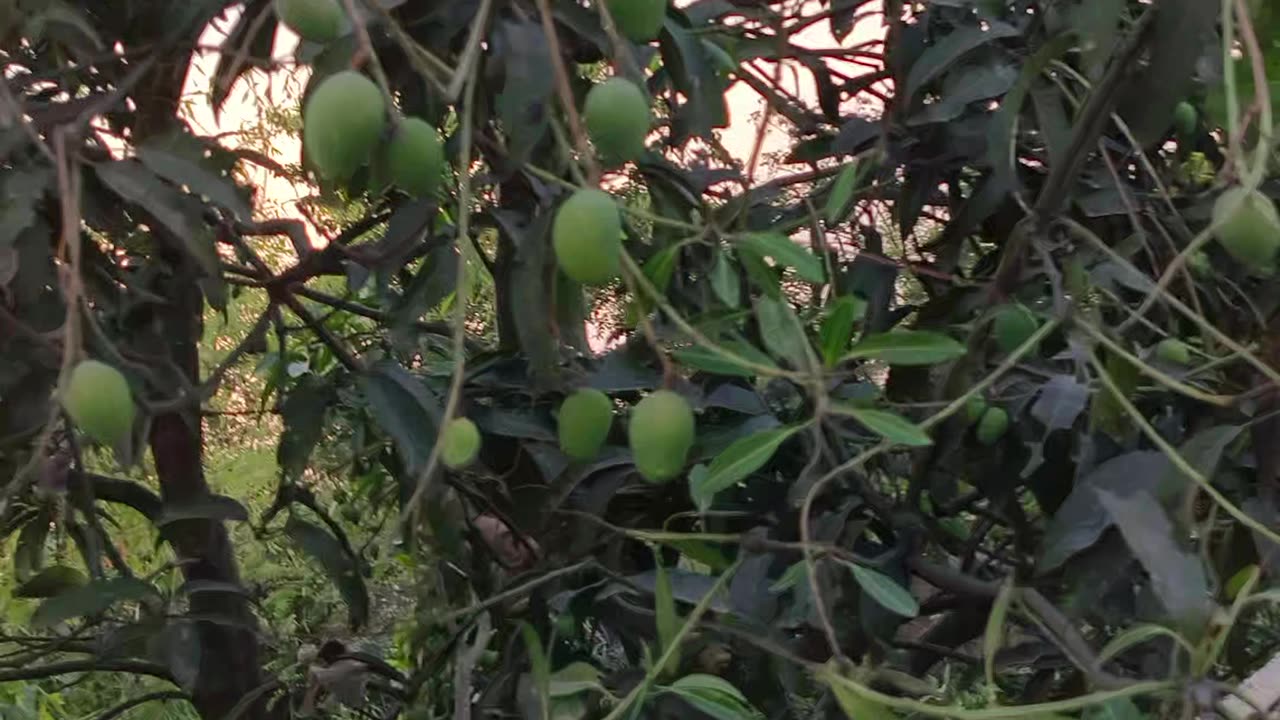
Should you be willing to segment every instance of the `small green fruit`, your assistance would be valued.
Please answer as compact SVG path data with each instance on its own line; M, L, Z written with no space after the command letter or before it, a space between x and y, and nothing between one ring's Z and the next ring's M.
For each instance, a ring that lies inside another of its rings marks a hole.
M318 43L327 43L337 38L341 32L343 15L337 0L275 0L275 9L278 17L284 24L304 39Z
M1156 354L1158 358L1166 362L1179 365L1189 365L1192 359L1190 348L1185 342L1174 338L1166 338L1157 344L1156 349Z
M323 80L313 91L304 108L303 144L307 154L323 178L331 180L345 180L369 160L386 128L386 105L381 91L372 81L357 72L348 70L337 73Z
M446 164L443 145L435 128L423 120L416 118L407 118L400 122L386 148L386 165L391 182L414 197L428 196L434 193L439 185Z
M969 423L977 422L983 415L988 408L988 403L982 396L973 396L968 399L965 406L966 416Z
M1185 138L1190 136L1194 133L1198 123L1198 113L1194 106L1190 103L1186 101L1182 101L1175 107L1173 124L1176 134L1180 137Z
M662 28L665 17L667 0L606 0L607 7L619 32L633 42L646 43L655 39Z
M592 88L588 94L584 106L584 120L590 137L601 157L608 163L617 164L633 160L644 152L646 138L650 129L650 118L648 102L644 92L635 84L623 78L614 78Z
M135 408L128 383L123 374L110 365L94 360L87 360L78 364L73 370L66 386L62 392L62 403L68 414L78 427L101 444L114 447L120 445L131 434L135 413Z
M1187 260L1187 265L1193 274L1200 277L1209 277L1212 273L1212 264L1208 254L1201 250L1197 250L1190 255Z
M646 397L632 409L629 430L629 440L635 464L642 476L654 483L663 483L677 476L683 468L695 436L695 422L692 410L683 397L669 390L659 390Z
M469 418L455 418L447 424L440 438L442 443L441 460L450 469L460 469L469 465L475 460L481 445L481 437L476 425Z
M558 419L559 442L563 453L576 460L588 460L596 456L607 438L613 422L613 406L608 396L596 389L581 389L565 399L560 408Z
M1218 197L1213 208L1213 223L1217 226L1216 237L1228 253L1252 273L1258 275L1269 275L1274 269L1276 252L1280 247L1280 217L1271 199L1257 191L1250 191L1238 186L1227 190Z
M618 209L611 196L599 189L579 190L563 203L556 215L552 230L553 245L560 268L568 277L582 284L595 285L604 284L619 275L622 227Z
M1028 340L1039 328L1039 322L1029 309L1019 304L1005 306L997 310L993 326L993 333L998 347L1005 353L1011 353Z
M993 406L988 408L981 418L976 430L976 435L980 443L988 446L993 445L1005 435L1010 421L1008 414L1003 408Z

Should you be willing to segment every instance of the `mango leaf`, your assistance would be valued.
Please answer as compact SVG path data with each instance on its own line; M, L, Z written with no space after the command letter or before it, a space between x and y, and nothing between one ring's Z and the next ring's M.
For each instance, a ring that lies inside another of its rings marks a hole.
M866 310L866 302L850 294L838 298L829 305L826 316L820 328L819 337L824 364L829 368L838 363L850 342L856 320L864 315Z
M692 368L716 374L746 377L755 377L758 373L753 369L740 364L708 348L696 346L674 350L672 354L679 362ZM731 352L736 356L755 364L777 369L776 364L766 355L755 347L740 341L717 342L718 347Z
M180 244L180 248L199 266L207 280L220 284L222 280L219 257L215 248L213 235L199 213L199 203L183 196L174 188L160 180L151 170L133 159L94 164L94 169L100 181L124 200L141 207L168 231L168 236Z
M230 521L244 522L248 520L248 512L242 504L233 498L217 495L212 495L204 499L186 503L164 505L159 516L155 521L155 526L160 527L183 520L201 519L219 522Z
M1037 564L1037 573L1044 573L1054 570L1076 553L1093 545L1111 525L1111 519L1099 502L1096 489L1124 492L1154 489L1160 472L1167 461L1161 452L1154 451L1134 451L1111 459L1099 465L1077 481L1075 487L1059 507L1048 524L1042 544L1043 552Z
M437 431L436 414L440 412L438 402L420 380L392 361L383 361L372 366L357 379L373 417L379 426L391 437L408 473L415 474L425 462L432 449Z
M1201 627L1213 610L1207 577L1199 556L1185 549L1176 541L1173 523L1159 503L1149 493L1139 493L1126 497L1097 488L1099 500L1121 533L1134 555L1148 572L1155 595L1177 622L1188 627Z
M804 427L802 424L761 431L737 440L715 457L705 474L690 480L690 492L696 506L703 511L710 508L715 495L748 477L762 467L770 460L782 443Z
M865 337L842 359L874 359L893 365L914 366L930 365L948 361L964 355L966 350L964 345L949 337L936 332L924 331L899 330Z
M1146 720L1148 716L1136 705L1132 699L1125 697L1113 698L1102 703L1088 707L1083 714L1083 720Z
M117 603L136 601L156 593L150 584L136 578L122 577L106 580L101 580L70 589L43 602L32 615L31 624L35 627L51 627L73 618L95 615L104 612Z
M655 548L654 552L655 562L655 576L654 599L655 613L658 642L658 654L664 653L673 642L680 628L679 617L677 613L670 576L663 564L660 552ZM661 670L665 673L674 672L679 664L679 649L677 648L666 667Z
M912 65L900 98L906 104L927 83L944 72L965 54L987 43L1003 38L1012 37L1020 34L1017 28L1002 22L996 21L986 23L957 27L923 52Z
M553 698L567 697L589 691L607 692L601 682L601 671L588 663L580 661L576 661L558 670L550 675L548 689L549 695Z
M829 227L845 216L845 210L866 173L870 164L856 158L843 166L832 186L825 205L824 218Z
M762 296L756 300L755 308L762 341L775 358L787 360L794 367L798 369L806 367L808 363L808 341L803 328L790 305L785 299L778 299Z
M771 258L777 265L792 268L801 279L813 283L822 283L826 279L822 260L809 250L796 243L783 233L777 232L764 232L762 233L750 233L739 237L736 244L758 256Z
M252 220L252 210L231 180L162 147L153 145L144 145L137 150L139 160L150 170L171 183L196 195L204 196L212 203L229 211L240 221Z
M308 374L289 393L282 404L281 413L283 428L277 452L277 462L286 477L297 479L308 466L313 449L320 439L324 428L326 410L336 397L333 386L318 376Z
M933 444L932 439L916 424L896 414L890 412L844 405L832 405L832 411L852 418L870 430L892 442L913 447L925 447Z
M59 565L55 565L44 569L13 590L14 598L48 598L56 596L73 588L81 587L89 581L82 572L74 568Z
M720 677L704 674L692 674L681 678L663 689L680 697L699 711L717 720L750 720L764 716L754 708L738 688Z
M839 706L849 720L897 720L897 716L886 706L856 692L846 682L841 682L839 678L828 678L829 685L832 689Z
M541 639L537 631L527 623L521 623L520 628L522 638L529 658L530 666L539 705L539 715L544 720L549 720L550 687L551 681L550 661L547 656Z
M735 308L741 304L741 284L738 271L727 252L717 250L710 274L710 280L713 291L718 299L727 306Z
M285 526L285 532L298 548L323 568L335 585L348 607L349 621L352 628L358 628L367 621L369 613L369 596L363 579L357 565L357 559L349 556L339 541L325 530L307 521L291 516Z
M841 560L852 572L855 579L867 595L887 610L903 617L916 617L919 613L919 604L912 594L892 578L878 571L854 562Z

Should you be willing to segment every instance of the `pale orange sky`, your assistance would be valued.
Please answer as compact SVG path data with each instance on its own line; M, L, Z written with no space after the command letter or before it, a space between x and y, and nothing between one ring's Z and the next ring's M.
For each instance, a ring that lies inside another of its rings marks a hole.
M259 70L251 70L233 89L218 119L204 98L219 57L218 53L206 53L197 57L187 78L184 94L196 100L188 104L187 117L199 133L223 136L224 145L237 146L236 133L256 124L258 97L281 106L298 102L292 88L302 88L310 70L302 66L269 74ZM764 102L746 83L736 82L726 96L731 124L720 132L722 143L731 154L745 163L754 143ZM244 162L249 179L263 191L261 200L269 214L299 217L295 202L311 193L311 188L290 183L259 167ZM879 37L883 31L880 16L871 16L860 21L843 43L836 43L827 20L816 23L794 38L797 45L812 48L850 47ZM781 82L789 91L807 101L814 101L816 90L810 73L793 63L784 68ZM282 135L272 139L271 157L280 163L296 163L300 157L301 145L298 137ZM234 25L239 11L232 11L227 20L211 25L200 40L205 47L221 46L225 38L225 31ZM299 38L283 26L276 35L273 58L290 60ZM785 131L774 124L766 135L762 148L764 154L785 151L791 142ZM806 15L820 12L823 6L815 0L805 0ZM841 62L843 73L855 75L868 70ZM762 165L758 177L768 177L769 169ZM313 243L324 244L311 228ZM772 66L762 66L762 72L772 75Z

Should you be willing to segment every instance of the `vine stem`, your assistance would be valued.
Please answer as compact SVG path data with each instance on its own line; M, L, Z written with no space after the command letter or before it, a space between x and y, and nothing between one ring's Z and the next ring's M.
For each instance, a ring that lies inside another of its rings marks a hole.
M875 690L855 680L844 676L829 665L816 672L816 677L838 691L842 689L871 702L891 708L932 717L954 720L1011 720L1039 715L1068 712L1122 698L1128 698L1170 691L1176 688L1175 681L1153 681L1139 682L1120 689L1096 692L1063 700L1028 705L1008 706L976 710L953 706L947 707L935 705L916 700L889 695Z
M814 502L831 482L845 473L862 465L871 459L894 447L895 443L884 440L831 470L816 481L804 498L799 519L801 541L808 582L831 649L838 656L842 656L817 578L810 517ZM970 399L979 395L1035 348L1041 340L1058 327L1059 322L1054 318L1043 325L989 374L963 394L919 424L919 428L926 431L965 407Z
M473 112L478 73L471 73L464 92L465 97L461 115L461 142L457 231L455 242L457 253L457 282L454 303L452 350L454 367L442 421L447 425L457 412L465 378L466 356L466 319L469 301L469 287L466 249L470 231L471 199L471 171L473 144ZM417 515L439 461L442 445L438 437L427 460L415 481L414 493L401 515L401 522L412 519L416 525Z
M555 26L549 0L537 0L543 30L549 46L558 95L569 122L570 130L579 154L579 160L587 168L589 183L598 184L601 177L600 168L592 152L582 120L574 101L569 74L565 66L561 48Z

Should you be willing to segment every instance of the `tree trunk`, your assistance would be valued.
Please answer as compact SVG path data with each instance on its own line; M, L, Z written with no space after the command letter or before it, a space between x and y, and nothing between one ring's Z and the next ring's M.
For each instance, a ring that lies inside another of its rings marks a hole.
M205 720L224 720L239 703L263 684L256 621L245 595L232 592L202 592L189 595L189 615L217 620L194 620L199 644L199 670L190 694L196 710ZM203 472L203 441L200 409L197 405L153 418L149 438L164 507L195 504L206 500L211 494ZM167 301L159 317L168 346L168 358L192 387L200 384L199 353L204 305L195 267L178 249L180 241L157 230L168 249L161 257L175 272L158 286ZM167 524L160 532L174 550L186 580L240 585L240 579L230 537L222 521L193 519ZM133 93L138 106L134 127L134 141L140 145L149 137L166 133L175 128L181 93L190 61L190 53L176 53L171 62L159 63L141 79ZM265 694L238 715L245 720L256 720L267 716ZM206 23L200 22L194 29L197 34Z

